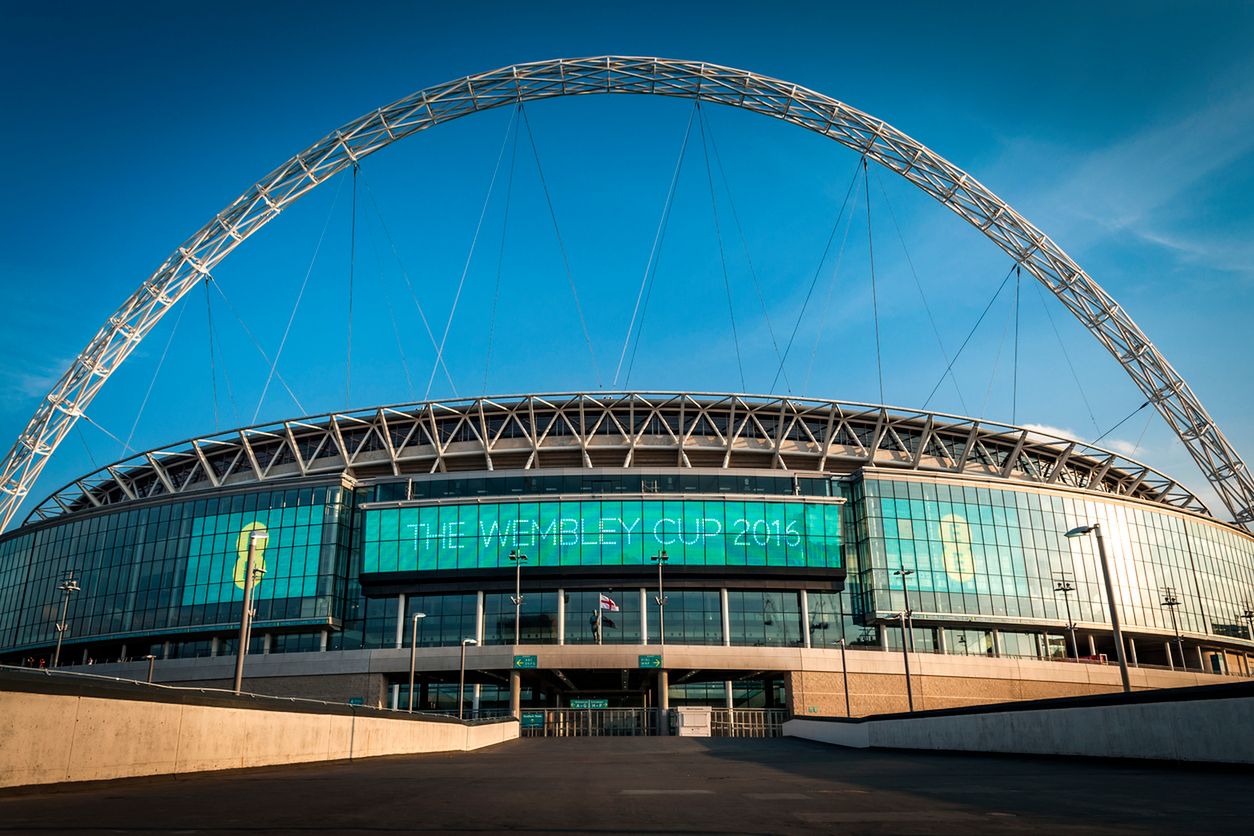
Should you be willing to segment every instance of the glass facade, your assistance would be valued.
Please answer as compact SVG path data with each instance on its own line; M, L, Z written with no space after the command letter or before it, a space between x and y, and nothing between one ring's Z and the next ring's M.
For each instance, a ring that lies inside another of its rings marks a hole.
M673 565L802 567L832 569L840 567L840 508L838 504L797 501L649 499L616 501L585 500L449 503L412 507L368 508L363 511L362 571L366 573L496 568L510 568L509 554L518 551L528 554L531 566L605 566L648 565L652 556L664 551Z
M518 628L523 644L595 644L598 592L605 592L619 607L602 615L600 642L658 645L660 621L649 555L666 548L666 643L774 647L900 649L902 631L894 616L910 603L915 651L1053 658L1071 654L1063 628L1068 616L1095 635L1109 622L1093 537L1068 540L1061 533L1080 524L1101 523L1126 631L1171 636L1173 612L1161 602L1171 588L1181 629L1193 642L1251 646L1248 612L1254 600L1254 538L1233 529L1165 509L1082 493L872 474L843 481L756 476L597 474L436 478L346 488L333 485L270 489L134 505L70 516L0 538L0 649L6 662L38 657L54 644L62 597L57 585L71 569L81 588L69 602L66 659L191 658L233 654L249 531L266 531L251 652L287 653L407 647L417 612L416 642L419 647L455 646L465 637L500 646L514 641L512 548L529 549ZM418 577L383 589L370 574L421 568L471 571L464 582L450 571L437 586ZM421 533L425 513L433 546L427 553L403 532L407 518ZM848 570L845 592L815 571L839 567ZM475 548L445 548L446 521ZM604 498L653 488L681 496ZM591 566L608 580L599 591L580 572ZM626 538L625 531L649 528L663 539ZM362 507L368 503L416 501L426 506ZM761 583L744 580L748 571L770 572ZM1075 589L1064 596L1054 590L1063 578ZM548 570L542 589L535 589L536 569ZM553 528L547 545L539 531L546 523ZM562 588L567 571L580 588ZM535 542L518 538L524 522Z
M269 536L255 558L265 573L255 587L256 627L262 629L269 625L330 624L339 604L345 571L338 546L345 538L344 489L321 486L172 502L90 516L11 535L0 544L0 640L8 648L54 644L62 599L59 583L71 572L81 589L69 598L67 636L77 639L96 636L133 637L138 648L146 636L222 629L238 623L243 595L243 562L247 555L248 532L262 529ZM179 655L210 655L198 646L177 649Z
M1103 501L1083 496L942 483L869 478L851 487L851 504L859 531L854 535L860 565L849 570L863 615L901 612L908 592L915 619L954 616L1014 624L1035 619L1066 623L1068 605L1072 619L1080 623L1109 624L1109 616L1094 536L1067 539L1063 533L1078 526L1100 523L1124 629L1139 627L1166 632L1173 630L1169 609L1162 604L1165 589L1172 589L1181 604L1175 608L1183 632L1246 639L1250 625L1240 617L1254 598L1254 540L1232 529L1131 504ZM1066 597L1055 591L1056 583L1064 579L1075 588Z

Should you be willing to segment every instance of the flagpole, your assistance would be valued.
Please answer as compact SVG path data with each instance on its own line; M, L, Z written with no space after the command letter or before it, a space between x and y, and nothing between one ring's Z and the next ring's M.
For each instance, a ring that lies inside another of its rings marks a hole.
M597 644L602 645L603 629L602 615L604 607L602 598L603 593L598 592L597 611Z

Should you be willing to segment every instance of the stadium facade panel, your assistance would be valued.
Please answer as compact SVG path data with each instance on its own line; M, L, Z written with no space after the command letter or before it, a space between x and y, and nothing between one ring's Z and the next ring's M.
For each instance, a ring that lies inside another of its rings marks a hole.
M1248 676L1253 655L1254 537L1207 515L1199 501L1170 478L1116 454L1019 428L924 412L829 401L665 393L516 397L381 408L268 425L155 450L80 479L42 502L25 524L0 538L0 658L13 665L49 663L69 572L80 588L69 596L62 661L73 664L141 659L213 659L235 654L250 533L264 530L250 654L314 654L331 671L336 655L372 649L457 647L466 639L492 644L547 646L701 646L770 648L900 650L902 612L910 609L914 650L949 655L1053 659L1114 657L1103 583L1092 540L1063 537L1070 528L1101 523L1130 655L1139 664ZM692 670L670 683L674 701L783 705L790 664L782 652L771 668L731 681L726 669ZM605 669L593 689L631 705L637 677ZM575 693L568 670L532 687L523 703L547 700L554 688ZM423 700L438 706L453 681L434 673L424 679ZM659 614L657 556L663 554L666 604ZM513 595L518 577L523 596L516 625ZM475 693L499 692L489 677ZM510 555L528 557L520 571Z

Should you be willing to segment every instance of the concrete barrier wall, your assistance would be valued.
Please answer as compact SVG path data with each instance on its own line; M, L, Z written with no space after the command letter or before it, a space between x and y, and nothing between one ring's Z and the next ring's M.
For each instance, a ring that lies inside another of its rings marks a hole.
M1129 758L1202 762L1254 764L1254 696L1237 698L1157 702L1134 704L1050 708L999 712L995 710L948 715L842 721L794 719L784 723L784 734L849 747L866 747Z
M307 713L296 710L281 711L0 690L0 787L166 774L391 755L472 750L518 737L518 722L511 720L479 724L334 713Z

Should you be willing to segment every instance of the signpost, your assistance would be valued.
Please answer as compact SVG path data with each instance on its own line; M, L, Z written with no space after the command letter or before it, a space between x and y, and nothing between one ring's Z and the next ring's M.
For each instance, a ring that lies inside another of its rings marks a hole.
M537 656L533 655L515 655L513 658L513 669L533 669L537 668Z
M662 659L661 655L639 655L639 668L644 669L660 669L662 666Z
M608 699L571 699L568 706L573 709L604 709L608 708Z
M542 711L522 711L520 721L520 728L525 729L545 728L545 713Z

